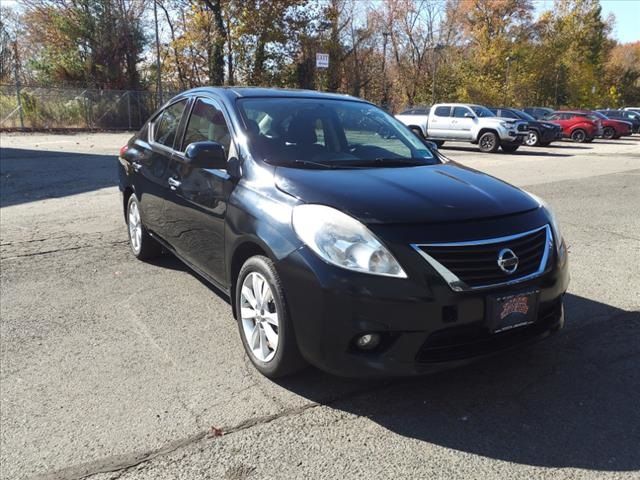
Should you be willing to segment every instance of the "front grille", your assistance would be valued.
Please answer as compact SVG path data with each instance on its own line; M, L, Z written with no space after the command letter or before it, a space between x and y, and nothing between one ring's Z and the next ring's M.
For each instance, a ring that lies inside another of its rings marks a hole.
M478 288L497 285L532 276L543 271L548 253L548 245L550 237L549 227L546 226L536 230L513 236L475 242L419 245L414 246L445 278L450 284L463 282L465 287ZM503 249L511 249L518 259L517 269L511 273L504 272L498 265L498 256ZM465 288L456 288L460 290Z
M528 125L525 123L521 123L517 125L517 130L520 132L524 132L528 131Z

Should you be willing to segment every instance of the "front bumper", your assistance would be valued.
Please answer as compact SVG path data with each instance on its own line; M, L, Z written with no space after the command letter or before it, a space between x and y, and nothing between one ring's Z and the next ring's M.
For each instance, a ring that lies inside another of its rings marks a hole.
M434 270L414 251L415 257L399 259L404 266L413 260L407 280L355 273L329 265L304 246L276 264L282 280L298 344L302 354L310 363L333 374L350 377L375 376L400 376L424 374L468 363L476 359L543 338L560 329L564 321L562 298L568 286L569 276L567 262L559 266L555 253L549 261L549 267L543 275L527 282L480 291L454 292ZM519 293L539 289L538 319L532 325L497 334L490 333L490 321L485 314L488 295ZM373 351L358 350L354 344L355 337L370 332L381 333L381 345Z

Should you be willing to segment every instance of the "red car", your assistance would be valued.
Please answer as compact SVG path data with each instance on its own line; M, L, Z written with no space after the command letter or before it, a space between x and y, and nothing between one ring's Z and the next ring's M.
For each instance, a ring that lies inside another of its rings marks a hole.
M556 111L544 119L560 126L563 130L563 136L571 139L576 142L591 142L594 138L603 134L603 128L600 118L594 114L580 111Z
M622 120L612 119L599 112L581 110L581 112L590 115L594 115L600 119L603 129L602 137L606 139L617 139L623 136L628 136L633 134L633 123Z

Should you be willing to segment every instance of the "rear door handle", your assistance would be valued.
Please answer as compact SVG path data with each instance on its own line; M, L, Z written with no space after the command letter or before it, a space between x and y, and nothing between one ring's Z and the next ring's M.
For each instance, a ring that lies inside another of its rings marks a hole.
M171 176L168 180L168 184L170 185L171 190L176 190L181 184L181 182L172 177Z

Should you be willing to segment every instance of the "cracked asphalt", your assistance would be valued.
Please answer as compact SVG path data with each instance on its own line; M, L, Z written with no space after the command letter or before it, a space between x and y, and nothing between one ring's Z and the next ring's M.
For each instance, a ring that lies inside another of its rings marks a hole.
M373 381L339 379L311 369L296 377L275 383L258 375L245 358L228 302L170 255L150 263L137 262L129 252L116 183L115 156L128 134L2 134L0 143L0 479L176 479L351 478L588 479L640 479L640 137L578 145L566 142L544 149L524 148L515 155L482 154L464 144L444 145L444 155L521 186L545 198L555 207L569 245L572 280L566 300L567 328L545 342L460 369L422 378Z

